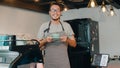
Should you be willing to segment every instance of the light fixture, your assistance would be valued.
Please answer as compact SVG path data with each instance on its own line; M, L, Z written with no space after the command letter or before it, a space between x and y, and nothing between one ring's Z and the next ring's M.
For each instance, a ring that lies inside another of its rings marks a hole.
M41 0L34 0L34 2L39 2Z
M96 0L90 0L88 4L88 8L95 7L99 5L97 3Z
M110 6L110 16L114 16L115 14L115 10L114 12L113 6Z
M104 12L108 11L106 5L105 6L105 1L103 0L102 3L101 8L102 12Z
M64 3L64 7L63 11L67 11L68 9L68 8Z
M64 3L64 1L59 2L63 5L63 11L67 11L68 10L68 6Z

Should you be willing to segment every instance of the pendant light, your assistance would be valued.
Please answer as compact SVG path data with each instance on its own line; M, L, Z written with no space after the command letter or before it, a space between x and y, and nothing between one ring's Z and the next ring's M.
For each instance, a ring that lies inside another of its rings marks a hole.
M115 14L115 12L112 5L110 8L110 16L114 16Z
M95 7L99 5L97 3L96 0L90 0L88 4L88 8Z
M67 11L69 9L68 6L63 2L65 1L59 0L62 2L60 2L63 6L63 11Z
M105 1L103 0L102 3L101 8L102 12L104 12L108 11L106 5L105 6Z
M68 9L68 8L64 3L64 9L62 10L67 11Z
M41 0L34 0L34 2L39 2Z

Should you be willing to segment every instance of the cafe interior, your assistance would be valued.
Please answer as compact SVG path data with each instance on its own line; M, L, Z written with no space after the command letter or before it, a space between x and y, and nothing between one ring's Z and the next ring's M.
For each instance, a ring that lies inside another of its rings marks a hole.
M56 2L61 4L64 6L63 9L61 19L62 20L70 24L75 34L75 38L77 43L77 45L75 48L71 47L68 46L68 54L71 68L120 68L120 51L119 47L120 43L120 0L0 0L0 68L31 68L31 65L35 67L32 68L43 68L41 67L37 67L33 64L30 63L33 63L40 62L44 64L44 51L39 49L39 47L40 43L35 39L39 39L37 37L38 31L42 23L43 23L50 20L49 12L49 8L51 3ZM30 67L19 67L22 65L27 65ZM31 57L28 56L32 56L32 59L28 59L31 58Z

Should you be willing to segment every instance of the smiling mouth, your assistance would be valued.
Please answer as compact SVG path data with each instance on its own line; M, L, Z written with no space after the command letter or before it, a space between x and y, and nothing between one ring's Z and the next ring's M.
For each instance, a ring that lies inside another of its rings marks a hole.
M56 15L54 17L53 15L53 20L57 20L61 18L60 17Z
M54 14L53 17L55 18L60 17L58 15Z

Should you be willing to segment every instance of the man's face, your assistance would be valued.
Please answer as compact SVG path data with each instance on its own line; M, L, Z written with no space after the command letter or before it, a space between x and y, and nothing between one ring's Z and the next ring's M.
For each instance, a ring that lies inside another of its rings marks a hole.
M52 5L49 12L50 15L53 20L58 20L60 18L61 14L60 7L57 5Z

